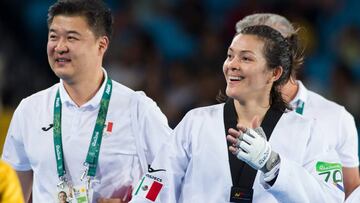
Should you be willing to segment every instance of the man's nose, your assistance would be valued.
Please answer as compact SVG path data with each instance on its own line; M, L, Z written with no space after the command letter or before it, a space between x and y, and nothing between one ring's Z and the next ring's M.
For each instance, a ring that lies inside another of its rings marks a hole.
M68 51L68 48L65 40L61 39L60 39L56 45L55 48L55 52L60 53L60 54L64 53Z

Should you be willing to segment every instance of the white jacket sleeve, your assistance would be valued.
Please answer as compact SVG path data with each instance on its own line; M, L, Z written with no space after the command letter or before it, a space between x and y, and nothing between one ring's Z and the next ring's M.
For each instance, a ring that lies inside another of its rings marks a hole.
M170 141L166 143L157 155L151 167L155 171L151 172L148 172L143 178L144 181L140 181L137 187L134 188L133 195L132 203L143 202L161 202L163 203L178 202L181 191L182 182L186 174L186 170L191 159L191 149L189 145L189 132L192 130L186 126L186 116L185 117L174 130L171 136ZM161 189L156 197L154 201L149 200L148 195L148 191L144 191L147 185L151 185L153 181L157 181L162 185ZM160 171L165 170L167 171Z
M132 126L132 130L135 136L137 149L137 152L139 156L142 169L144 173L147 171L148 167L154 159L156 153L160 150L162 145L167 141L172 130L168 125L167 117L162 113L160 109L153 100L148 97L142 92L135 92L132 98L131 116Z
M24 146L24 123L22 120L26 115L23 111L24 102L22 101L16 109L12 118L5 142L2 155L2 159L7 162L17 171L26 171L31 170L31 166Z
M342 203L345 197L343 188L342 169L338 155L335 150L330 148L326 143L326 136L313 129L311 136L306 149L302 164L289 159L284 155L280 154L281 162L278 176L274 184L270 186L264 181L262 176L260 179L261 184L280 202L315 202L338 203Z
M337 150L341 159L343 167L355 167L359 166L358 147L358 135L355 123L354 118L350 113L346 111L344 107L342 107L341 112L339 119L339 132L337 132L340 142L337 143Z

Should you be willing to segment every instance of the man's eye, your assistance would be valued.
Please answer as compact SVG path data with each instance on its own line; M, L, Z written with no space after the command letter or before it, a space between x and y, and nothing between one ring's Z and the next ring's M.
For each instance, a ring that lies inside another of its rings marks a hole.
M69 35L68 40L74 41L72 40L76 40L78 39L72 36L70 36Z

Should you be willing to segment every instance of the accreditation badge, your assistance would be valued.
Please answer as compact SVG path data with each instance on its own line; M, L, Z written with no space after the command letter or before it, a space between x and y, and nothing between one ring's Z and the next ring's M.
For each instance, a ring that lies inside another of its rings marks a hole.
M74 199L75 199L74 203L87 203L92 202L93 190L87 188L86 184L84 184L82 185L74 186L73 189Z
M58 203L73 203L73 189L70 188L67 184L63 184L61 187L57 187L57 191L54 198L56 200L53 202Z

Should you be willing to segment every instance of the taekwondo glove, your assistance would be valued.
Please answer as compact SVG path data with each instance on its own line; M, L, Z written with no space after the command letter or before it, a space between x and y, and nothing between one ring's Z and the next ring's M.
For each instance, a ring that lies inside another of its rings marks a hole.
M243 135L238 138L237 146L239 149L235 154L237 158L245 162L255 169L260 170L264 173L271 171L274 167L279 165L280 161L280 157L276 152L272 151L271 146L269 142L267 142L265 134L262 128L260 127L254 129L248 128L245 133L241 134Z

